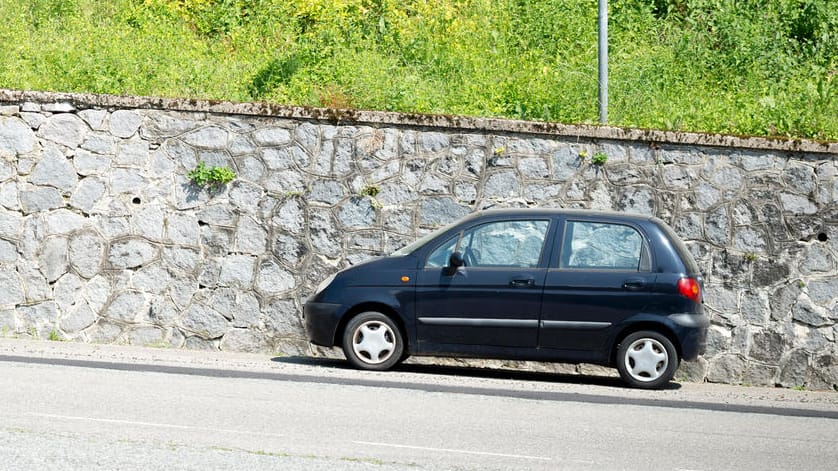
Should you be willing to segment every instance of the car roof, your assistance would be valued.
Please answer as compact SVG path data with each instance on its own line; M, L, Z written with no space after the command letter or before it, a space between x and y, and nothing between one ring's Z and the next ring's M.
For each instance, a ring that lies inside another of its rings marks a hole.
M655 216L623 212L581 209L559 208L498 208L496 209L485 209L471 214L468 219L481 217L506 216L554 216L561 215L583 217L604 217L627 220L642 221L659 220Z

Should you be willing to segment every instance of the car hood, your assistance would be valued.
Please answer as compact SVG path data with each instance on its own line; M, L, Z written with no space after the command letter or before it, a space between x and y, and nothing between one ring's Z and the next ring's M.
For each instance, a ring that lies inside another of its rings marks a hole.
M371 258L360 263L341 270L340 275L355 275L366 272L373 272L381 270L415 270L417 265L417 259L413 256L408 255L404 256L388 256Z
M411 255L398 257L382 257L371 259L344 269L337 273L332 284L332 288L367 286L382 286L401 285L405 282L401 278L405 276L412 278L417 266L417 259Z

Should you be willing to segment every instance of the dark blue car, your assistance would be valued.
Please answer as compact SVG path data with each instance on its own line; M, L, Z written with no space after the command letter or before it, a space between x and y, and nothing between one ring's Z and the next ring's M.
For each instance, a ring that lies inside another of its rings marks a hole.
M512 209L477 212L383 258L379 258L343 270L323 282L304 306L305 326L309 341L322 346L341 346L348 361L358 369L387 370L411 355L448 356L597 364L615 366L626 383L639 388L657 388L671 380L681 359L692 360L704 352L708 320L702 308L702 279L694 259L670 227L656 217L586 211L539 209Z

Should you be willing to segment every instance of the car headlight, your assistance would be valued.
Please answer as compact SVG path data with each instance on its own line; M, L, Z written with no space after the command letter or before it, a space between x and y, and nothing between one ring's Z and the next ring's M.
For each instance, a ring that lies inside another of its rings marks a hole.
M312 296L314 296L318 294L328 287L336 277L336 274L332 274L318 285L315 291Z

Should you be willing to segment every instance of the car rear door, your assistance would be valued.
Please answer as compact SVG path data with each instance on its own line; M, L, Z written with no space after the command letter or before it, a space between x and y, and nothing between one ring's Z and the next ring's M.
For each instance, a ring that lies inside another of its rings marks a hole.
M651 271L651 258L648 242L640 228L630 223L615 220L578 217L565 217L556 241L556 252L546 276L540 324L539 347L583 351L604 349L615 327L628 317L643 311L650 300L650 295L657 275Z
M469 351L463 346L513 347L536 347L542 292L548 264L552 225L550 217L526 219L508 219L478 223L463 230L434 249L418 275L416 290L416 324L419 349L425 353ZM455 251L461 252L466 264L455 271L446 267L450 254Z

